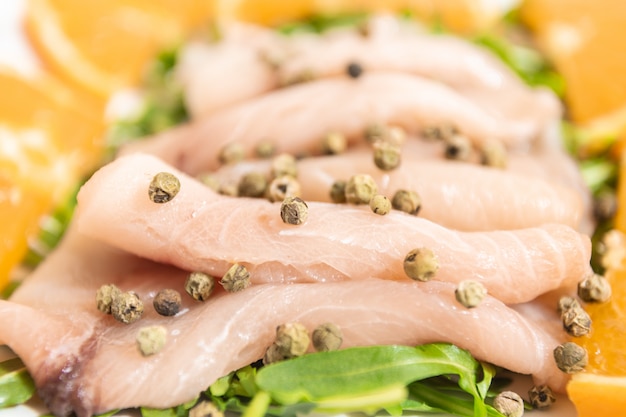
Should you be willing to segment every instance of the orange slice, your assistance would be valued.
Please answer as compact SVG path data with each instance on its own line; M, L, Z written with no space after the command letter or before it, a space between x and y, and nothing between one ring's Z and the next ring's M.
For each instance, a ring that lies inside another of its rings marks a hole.
M185 1L163 0L91 0L88 5L79 0L29 0L25 18L25 27L31 41L46 64L56 73L91 92L106 98L120 88L136 85L140 79L145 65L159 50L181 40L190 28L208 20L212 6L210 1L189 0Z
M626 55L616 52L623 49L623 40L626 36L626 3L621 0L605 0L598 2L583 0L525 0L521 12L522 18L533 30L537 37L539 44L563 76L567 84L566 98L572 118L578 122L588 122L596 118L618 112L626 106L626 79L623 75L626 70Z
M66 88L57 81L42 75L35 79L25 79L5 70L0 72L0 90L4 92L0 100L0 216L5 219L0 226L0 289L8 282L12 271L27 251L29 239L38 232L40 219L56 204L63 200L81 177L94 169L101 159L103 144L102 137L104 129L101 106Z
M574 375L567 387L568 394L576 406L579 417L588 417L616 415L622 415L626 406L626 357L623 351L626 341L626 154L623 155L620 167L620 181L618 193L620 209L616 218L616 231L611 233L607 244L609 252L605 255L606 275L612 287L612 296L610 302L599 304L588 304L586 308L592 319L592 333L576 341L588 350L589 363L584 372Z

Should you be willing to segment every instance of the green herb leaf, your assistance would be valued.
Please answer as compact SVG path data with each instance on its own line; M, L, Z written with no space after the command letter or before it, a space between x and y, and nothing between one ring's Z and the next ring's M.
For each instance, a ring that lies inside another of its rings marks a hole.
M176 408L161 409L157 409L145 407L141 407L140 410L142 417L177 417Z
M14 358L0 363L0 408L4 408L21 404L29 400L35 392L35 387L34 382L31 377L22 361L18 358Z
M260 370L257 375L257 384L261 390L270 394L272 399L281 404L294 404L301 401L316 403L319 409L326 411L374 411L378 409L397 406L408 399L406 386L412 382L440 375L458 375L458 385L474 397L475 416L485 416L487 412L484 404L485 388L477 385L479 376L487 375L480 364L466 351L450 344L437 343L415 347L395 346L382 346L353 348L330 352L320 352L306 355L298 358L269 365Z
M475 402L470 395L465 397L453 394L445 389L439 389L435 388L436 384L431 384L431 381L413 382L409 388L411 396L414 400L421 401L436 410L462 417L472 417L476 416L475 411ZM489 405L483 404L485 414L481 414L490 417L503 417L503 415Z
M550 88L558 95L562 97L565 89L565 84L563 78L554 70L543 56L535 50L530 48L512 43L503 36L499 36L490 33L486 33L474 38L474 42L490 50L496 55L530 86L544 86Z

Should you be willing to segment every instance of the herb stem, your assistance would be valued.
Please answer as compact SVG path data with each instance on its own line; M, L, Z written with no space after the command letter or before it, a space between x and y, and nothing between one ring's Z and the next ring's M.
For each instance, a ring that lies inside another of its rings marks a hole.
M258 391L254 396L243 413L241 417L264 417L267 411L270 404L271 398L269 393L265 391Z

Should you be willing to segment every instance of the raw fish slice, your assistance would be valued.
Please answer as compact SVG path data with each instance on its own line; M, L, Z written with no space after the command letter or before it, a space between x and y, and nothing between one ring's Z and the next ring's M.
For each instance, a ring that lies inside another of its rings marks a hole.
M391 198L398 189L407 189L417 191L423 200L419 216L452 229L468 231L485 231L497 229L513 229L539 226L545 223L562 223L578 229L583 215L583 200L576 190L549 183L541 179L516 174L474 164L436 160L414 160L404 151L401 166L388 172L376 168L371 149L346 153L334 156L307 158L298 161L298 178L302 191L301 197L307 201L331 202L330 189L335 180L347 180L356 173L371 175L378 185L378 192ZM215 175L223 183L237 183L244 174L251 172L260 172L270 176L271 161L256 161L223 166Z
M489 112L512 119L530 121L542 124L560 117L562 110L557 98L548 91L541 89L532 90L498 59L482 48L450 36L428 34L413 27L412 31L400 30L401 23L396 17L376 16L369 21L368 36L364 37L355 30L335 30L323 35L296 34L282 38L271 31L244 25L224 26L225 36L220 42L211 44L196 42L183 50L177 73L184 87L187 106L194 119L204 117L220 108L266 93L306 74L319 78L344 75L348 63L357 62L367 71L396 71L414 74L446 84L477 103ZM233 33L250 33L242 43L242 36Z
M271 203L263 199L234 198L221 196L152 156L132 155L113 162L96 173L80 192L77 215L79 229L82 233L143 257L175 265L187 270L201 270L222 276L233 262L240 262L250 270L252 282L327 282L368 277L391 279L406 279L403 270L403 259L414 247L429 247L438 256L440 268L435 279L453 282L473 278L484 283L492 295L507 303L524 302L552 289L573 286L589 272L590 242L588 237L567 226L554 224L513 231L463 233L453 231L421 218L394 211L385 216L376 215L367 207L308 202L308 220L300 226L285 224L280 217L280 203ZM162 171L173 172L181 180L181 190L173 200L165 204L154 204L148 197L148 186L155 174Z
M219 41L207 44L206 40L190 42L182 48L176 68L176 80L183 88L186 107L193 118L204 116L222 108L264 93L278 86L278 78L274 68L269 61L272 56L284 50L286 40L275 31L257 26L234 22L219 27L221 37Z
M566 338L563 330L550 334L557 320L556 313L535 323L488 295L478 307L470 310L462 307L454 300L454 285L440 282L416 283L367 279L324 284L256 285L236 294L227 294L218 286L210 299L203 303L194 301L183 292L185 272L128 255L74 232L69 232L62 244L20 288L10 301L0 301L0 336L24 361L35 379L39 393L51 411L61 416L74 412L83 417L113 409L140 406L164 408L188 401L221 376L258 360L273 340L276 326L288 322L301 322L310 330L321 323L332 322L340 327L344 336L343 347L385 344L415 345L437 341L454 343L471 351L477 358L520 373L532 374L538 383L549 383L554 389L563 390L567 377L554 366L551 350ZM145 313L139 321L126 326L95 309L95 292L101 285L115 283L124 291L135 291L145 303ZM144 358L136 348L135 338L139 328L150 325L161 325L167 328L167 342L161 353ZM174 317L160 317L151 306L154 295L163 288L175 289L183 294L182 311Z
M562 112L561 107L555 95L544 89L532 90L497 58L487 51L466 41L451 36L426 34L399 35L392 38L365 37L355 32L340 36L319 36L316 43L310 43L291 54L279 68L279 77L284 81L295 78L300 74L310 72L315 77L332 77L344 75L349 63L359 63L365 73L383 71L396 71L417 75L443 83L475 102L491 114L501 116L510 120L525 121L542 125L560 117Z
M322 137L331 131L342 132L352 144L361 138L366 128L374 123L386 123L403 127L411 133L428 126L452 122L477 144L489 139L500 140L511 146L527 147L533 138L541 133L540 126L493 117L450 88L429 80L410 75L378 73L365 75L356 80L344 78L320 80L273 92L213 114L207 118L160 134L146 140L127 145L122 153L143 152L154 154L188 173L196 174L219 166L218 155L225 144L240 143L251 156L257 144L263 141L272 141L279 152L320 154Z

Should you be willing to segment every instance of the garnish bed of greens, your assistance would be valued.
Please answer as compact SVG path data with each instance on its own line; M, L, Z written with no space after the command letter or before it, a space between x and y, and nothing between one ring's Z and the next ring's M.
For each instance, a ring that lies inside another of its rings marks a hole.
M143 417L187 417L193 407L208 400L222 411L239 412L245 417L281 416L292 417L313 411L331 413L360 411L371 414L382 412L395 416L410 412L445 413L461 416L503 416L491 405L494 397L511 381L496 376L496 370L492 365L475 360L467 351L449 344L436 343L416 347L400 346L373 346L314 353L264 366L259 361L221 378L191 402L167 409L140 408ZM162 52L156 59L145 76L144 108L138 115L117 122L109 129L109 157L123 144L188 121L181 88L173 81L178 52L175 48ZM583 176L598 202L597 216L601 221L593 238L596 242L611 226L617 168L616 163L602 153L588 155L583 152L587 137L575 127L565 122L563 128L566 148L580 162ZM561 97L565 87L562 79L535 49L511 41L501 34L484 33L471 40L491 50L531 86L547 86ZM35 268L58 243L70 221L75 207L77 190L44 221L37 243L33 244L23 263L26 267ZM15 358L0 363L0 408L23 404L35 394L34 382L20 359ZM287 36L302 32L320 33L338 26L353 26L366 22L366 13L335 16L318 16L281 26L276 30ZM519 23L513 13L506 18L506 25L519 30ZM15 285L4 290L1 298L8 298ZM113 416L121 410L113 410L98 417ZM433 26L433 32L446 32L437 24ZM600 267L592 260L592 265L597 271Z

